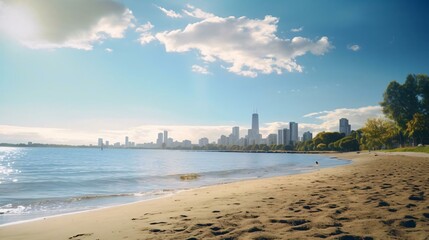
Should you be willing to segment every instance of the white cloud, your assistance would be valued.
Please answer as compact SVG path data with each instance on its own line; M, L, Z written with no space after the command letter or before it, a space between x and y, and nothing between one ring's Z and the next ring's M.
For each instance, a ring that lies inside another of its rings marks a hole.
M193 50L197 50L204 62L210 62L221 61L231 65L226 67L228 71L238 75L249 77L255 77L259 74L269 74L274 73L281 74L285 70L289 72L295 71L302 72L303 67L296 62L297 57L310 53L317 55L323 55L332 47L327 37L322 37L318 40L314 41L303 37L295 37L291 39L282 39L276 36L278 18L271 16L267 16L263 19L250 19L246 17L230 17L224 18L208 14L205 14L203 20L195 23L189 24L183 29L179 29L158 33L154 36L165 46L167 52L187 52ZM192 6L187 6L192 10L197 10ZM203 14L199 17L203 18Z
M300 28L292 28L291 31L294 32L299 32L303 31L303 27L298 27Z
M131 11L120 4L111 0L101 1L89 1L83 0L63 1L41 0L36 1L26 0L17 0L15 1L7 0L0 1L0 31L13 38L28 48L39 49L72 48L86 50L92 50L94 44L108 38L123 38L126 30L133 27L135 19Z
M192 68L192 72L195 72L203 74L210 74L210 73L205 65L204 67L197 65L193 65Z
M349 45L346 47L350 50L355 51L355 52L360 50L360 46L356 44L354 45Z
M109 48L106 48L105 51L109 53L113 52L113 49Z
M299 136L301 136L304 132L308 131L312 132L314 137L317 133L325 131L334 132L339 130L339 118L347 118L353 130L359 129L363 127L368 118L376 118L383 117L382 108L379 106L365 106L367 107L353 108L344 108L336 109L328 111L323 111L311 113L305 115L302 117L312 118L321 123L310 123L302 122L298 123L299 129ZM271 122L262 125L260 129L261 133L265 136L271 133L277 133L277 129L289 128L289 122Z
M358 129L364 126L365 122L370 118L375 118L384 116L382 112L382 106L369 106L357 108L342 108L329 111L323 111L315 113L310 113L303 116L317 119L323 122L319 124L308 124L303 126L305 126L312 129L316 132L325 131L338 131L339 118L347 118L352 126L352 129Z
M141 45L144 45L156 39L152 34L150 31L152 30L154 26L149 22L146 23L146 24L139 26L136 30L136 32L140 33L139 41Z
M215 15L211 13L206 12L189 4L187 4L187 9L188 7L189 11L187 10L183 10L184 13L189 16L200 19L205 19L215 17Z
M166 16L173 18L182 18L182 15L172 10L168 10L162 7L159 6L155 6L159 9L165 14L166 14Z

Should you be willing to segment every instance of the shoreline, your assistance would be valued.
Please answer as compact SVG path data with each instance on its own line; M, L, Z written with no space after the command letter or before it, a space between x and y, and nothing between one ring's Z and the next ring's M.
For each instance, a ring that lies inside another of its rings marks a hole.
M349 235L378 238L405 238L422 239L429 234L429 208L426 197L420 201L411 201L415 207L407 208L404 203L409 196L427 191L429 179L418 172L428 173L429 167L429 154L403 153L365 152L360 154L351 153L323 154L331 157L352 160L351 164L321 169L312 172L283 176L246 180L186 190L156 199L150 199L121 205L58 216L27 222L0 226L0 235L4 239L121 239L126 237L130 239L144 238L167 239L195 237L197 239L218 239L229 237L233 239L264 237L268 239L297 238L320 238L325 237L329 239ZM400 168L408 178L382 179L400 172ZM395 188L404 181L413 181L413 187ZM417 225L412 228L402 227L403 221L414 221ZM380 217L390 224L380 223ZM359 201L360 194L367 203ZM379 171L384 174L379 176L373 174ZM408 215L414 217L407 220L403 217ZM360 178L359 182L349 180ZM418 168L413 168L413 164L418 164ZM418 187L417 193L412 192ZM343 181L350 181L344 185ZM376 199L370 201L368 197ZM346 217L337 218L342 215Z
M155 194L148 198L144 199L110 205L100 206L89 209L60 213L46 216L42 216L29 219L22 220L0 224L0 228L19 224L26 223L64 216L89 212L124 206L132 204L136 204L171 196L178 194L182 192L191 191L207 188L235 183L251 181L267 179L273 178L304 174L320 171L322 169L329 169L348 165L353 164L352 160L337 158L339 157L331 157L329 154L325 153L323 154L319 154L330 158L339 161L344 161L348 163L334 166L322 167L318 166L313 169L297 173L289 173L284 175L264 177L245 178L237 180L233 180L225 182L215 183L200 186L187 189L178 189L158 196ZM279 153L287 153L285 152L276 152ZM300 154L306 154L305 152ZM251 153L256 153L255 151ZM133 194L132 192L128 194Z

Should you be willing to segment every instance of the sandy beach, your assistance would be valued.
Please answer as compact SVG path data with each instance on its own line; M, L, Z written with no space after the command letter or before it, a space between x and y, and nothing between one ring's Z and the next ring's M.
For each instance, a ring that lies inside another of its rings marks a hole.
M0 227L0 239L196 239L429 239L429 155L414 153L386 153L365 152L359 153L329 154L331 156L354 161L350 165L320 170L310 173L264 179L252 180L214 186L187 191L163 198L121 206L49 218L18 224Z

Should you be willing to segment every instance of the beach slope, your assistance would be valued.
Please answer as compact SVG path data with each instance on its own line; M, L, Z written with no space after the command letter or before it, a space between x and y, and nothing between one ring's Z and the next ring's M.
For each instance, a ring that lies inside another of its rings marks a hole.
M319 170L311 173L264 179L252 180L213 186L179 193L168 197L121 206L50 218L8 226L0 227L0 239L429 239L429 155L416 153L366 153L330 154L334 157L354 160L351 165Z

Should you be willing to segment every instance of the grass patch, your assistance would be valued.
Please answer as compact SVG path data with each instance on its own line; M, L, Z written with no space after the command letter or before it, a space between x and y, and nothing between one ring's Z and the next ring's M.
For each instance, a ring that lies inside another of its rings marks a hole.
M386 150L384 151L388 152L420 152L429 153L429 146L421 146L419 147L410 147L398 148Z

